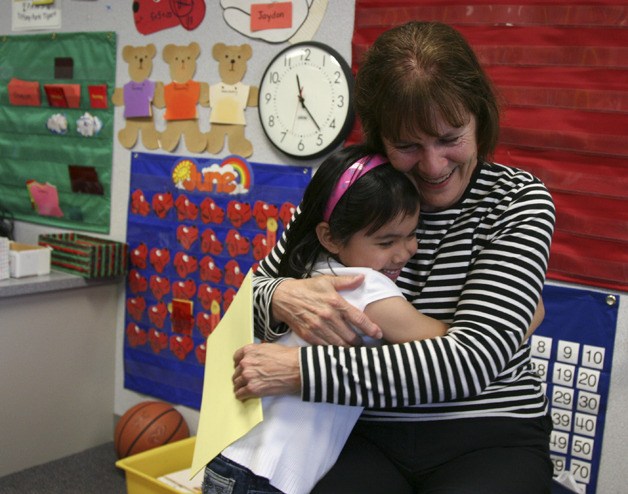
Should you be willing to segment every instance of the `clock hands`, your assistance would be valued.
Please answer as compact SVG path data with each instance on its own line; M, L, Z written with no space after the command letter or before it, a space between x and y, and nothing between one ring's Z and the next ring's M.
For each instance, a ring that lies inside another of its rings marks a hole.
M318 131L320 131L321 130L319 126L316 121L312 115L309 110L301 100L301 104L315 125Z
M318 131L321 131L320 127L305 104L304 102L304 98L302 94L303 90L302 85L301 87L300 82L298 74L297 73L296 78L297 84L299 92L298 97L299 102L301 106L306 112L316 127Z
M301 88L298 75L296 77L298 89L298 99L300 103L301 98L302 88ZM298 113L299 106L297 105L295 108L294 118L293 119L292 126L292 130L294 133L294 128Z

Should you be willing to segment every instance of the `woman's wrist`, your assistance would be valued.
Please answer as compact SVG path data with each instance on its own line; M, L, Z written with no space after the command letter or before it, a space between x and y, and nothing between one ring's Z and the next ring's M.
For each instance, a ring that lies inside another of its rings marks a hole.
M293 279L289 278L281 278L278 283L275 284L273 288L273 293L271 298L269 314L270 316L269 323L271 328L275 328L283 323L284 324L288 324L290 314L285 309L290 298L290 291L289 287Z
M289 327L282 321L276 317L274 313L273 303L278 287L285 281L290 279L288 278L275 278L265 288L265 295L267 301L265 319L263 322L263 340L268 341L274 341L281 336L289 331Z

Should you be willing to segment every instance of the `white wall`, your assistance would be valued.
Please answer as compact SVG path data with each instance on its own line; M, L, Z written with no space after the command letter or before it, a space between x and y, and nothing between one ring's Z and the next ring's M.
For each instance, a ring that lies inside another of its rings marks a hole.
M63 31L116 31L118 35L118 55L124 45L144 45L150 42L157 46L158 52L151 79L169 81L168 69L159 57L166 43L185 44L195 40L202 46L195 79L215 83L217 75L216 63L211 57L211 46L220 41L229 44L250 43L254 50L244 81L249 84L258 84L266 64L285 44L274 45L248 39L229 28L223 20L218 0L206 0L207 13L203 22L196 30L189 32L179 26L147 36L139 35L134 26L131 11L131 0L96 0L92 1L56 0L63 10ZM623 466L628 455L628 445L624 431L628 429L628 419L624 411L628 406L628 382L619 378L628 374L628 304L625 299L621 305L606 426L598 493L623 493L628 482L628 470ZM349 60L351 56L350 47L355 0L329 0L329 5L322 24L313 39L330 44ZM124 241L126 233L126 217L129 180L130 152L115 142L112 187L111 238ZM116 319L117 335L115 376L115 401L112 412L120 415L133 405L147 398L124 389L122 356L124 317L124 296L121 292L116 314L110 316ZM284 156L275 151L267 144L259 123L255 109L248 109L246 135L253 143L255 151L251 161L271 163L289 163ZM42 227L19 222L16 229L18 239L27 242L35 241ZM118 86L128 81L127 67L119 55L116 78ZM7 5L6 14L0 17L0 34L12 34ZM198 417L197 411L180 407L194 432ZM201 108L201 131L208 129L208 110ZM116 110L116 127L123 127L122 109ZM178 154L190 155L183 147ZM140 144L135 150L145 151ZM224 149L223 156L228 154Z
M2 404L0 410L0 476L60 457L69 455L112 440L113 428L112 408L114 401L114 359L117 352L112 316L117 310L117 300L121 285L107 284L90 287L0 299L0 393Z

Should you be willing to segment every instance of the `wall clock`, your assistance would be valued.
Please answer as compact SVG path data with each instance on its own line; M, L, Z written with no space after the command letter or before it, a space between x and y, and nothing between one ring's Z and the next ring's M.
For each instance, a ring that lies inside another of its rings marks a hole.
M289 156L299 159L312 159L328 153L342 142L350 132L354 119L352 99L353 91L353 78L349 65L338 52L326 45L318 42L309 41L295 44L282 50L271 61L265 71L259 87L259 104L258 108L261 125L267 137L274 146Z

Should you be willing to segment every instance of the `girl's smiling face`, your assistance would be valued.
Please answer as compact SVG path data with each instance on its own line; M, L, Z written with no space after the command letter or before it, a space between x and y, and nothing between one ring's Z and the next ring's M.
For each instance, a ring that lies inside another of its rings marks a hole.
M413 214L402 214L397 217L372 234L367 234L367 229L363 229L355 234L343 245L328 246L328 250L346 267L368 267L380 272L394 281L399 275L403 267L415 253L418 246L415 232L418 224L419 216L419 211Z
M395 140L383 139L387 156L394 167L398 170L409 174L415 181L420 192L422 209L426 211L438 211L452 206L458 202L469 184L477 163L476 118L470 114L466 124L461 127L452 127L441 117L436 117L438 135L434 136L419 131L413 136Z

